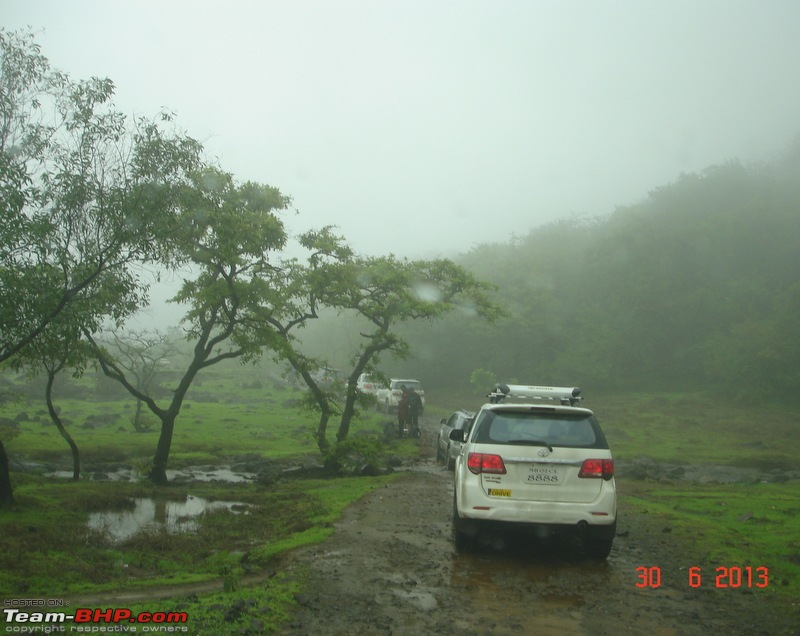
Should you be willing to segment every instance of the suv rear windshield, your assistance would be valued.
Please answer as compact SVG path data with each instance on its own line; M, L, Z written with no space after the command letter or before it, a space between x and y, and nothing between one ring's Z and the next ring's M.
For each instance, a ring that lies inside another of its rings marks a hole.
M607 442L594 416L590 415L549 412L544 413L527 411L484 411L476 424L478 430L474 442L487 444L544 445L563 447L586 448L608 448Z

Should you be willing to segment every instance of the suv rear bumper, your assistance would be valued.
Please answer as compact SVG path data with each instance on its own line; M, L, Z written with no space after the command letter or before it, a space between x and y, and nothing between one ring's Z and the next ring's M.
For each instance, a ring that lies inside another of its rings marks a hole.
M612 526L616 520L616 492L612 481L605 483L599 497L593 501L588 503L507 500L486 497L483 493L475 494L475 489L468 488L457 494L457 510L459 518L507 524L563 526Z
M509 534L532 535L539 539L544 539L556 536L567 536L590 537L594 539L602 539L613 540L616 534L616 520L609 525L561 524L530 523L478 520L474 519L459 519L458 527L460 532L469 537L481 536L485 537L497 534Z

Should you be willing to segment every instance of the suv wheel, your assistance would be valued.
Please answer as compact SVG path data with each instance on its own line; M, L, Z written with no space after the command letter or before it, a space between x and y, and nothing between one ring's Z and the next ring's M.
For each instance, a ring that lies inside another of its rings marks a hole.
M457 552L468 552L473 546L473 538L465 532L465 521L460 518L458 514L456 500L454 495L452 524L453 528L453 535L455 548Z
M585 553L590 559L602 561L607 559L612 549L613 539L609 539L587 538L585 544Z
M455 466L455 460L451 456L451 449L449 443L444 454L444 460L447 470L453 471Z
M605 530L602 534L588 533L584 539L584 552L588 558L601 561L607 559L610 554L612 548L614 537L616 533L616 521L609 530Z

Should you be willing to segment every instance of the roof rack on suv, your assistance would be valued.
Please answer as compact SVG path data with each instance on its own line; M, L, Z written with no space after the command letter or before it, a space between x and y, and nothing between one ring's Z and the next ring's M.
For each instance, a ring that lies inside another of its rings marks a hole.
M549 387L539 386L517 385L497 384L488 395L490 399L490 403L497 403L501 402L507 398L516 398L557 400L563 405L567 405L574 406L580 402L582 398L580 395L581 389L577 387Z

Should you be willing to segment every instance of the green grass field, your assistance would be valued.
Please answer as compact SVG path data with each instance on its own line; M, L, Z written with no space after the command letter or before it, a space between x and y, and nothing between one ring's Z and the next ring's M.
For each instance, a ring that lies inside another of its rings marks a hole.
M797 465L795 458L800 454L800 436L795 434L796 405L774 405L766 401L742 404L721 401L715 395L699 394L657 394L601 395L586 401L586 406L593 409L600 420L616 458L624 460L645 456L657 461L682 464L701 463L748 466L763 469L794 469Z
M251 455L277 459L319 453L313 434L317 426L318 416L302 407L305 391L259 377L258 367L246 367L230 364L223 370L212 369L206 372L200 385L191 389L176 422L169 467L222 463L238 456ZM147 467L152 458L159 434L159 420L145 409L144 419L151 427L147 433L135 432L133 425L134 405L132 398L107 399L90 390L91 378L78 382L81 391L70 390L64 398L56 396L55 403L68 431L79 447L83 464L122 462ZM71 459L69 448L51 421L45 407L42 393L14 403L0 404L0 417L17 421L17 435L5 442L9 454L17 454L29 460L70 465ZM380 434L386 417L366 408L351 426L351 435ZM332 417L329 427L329 439L335 439L337 420ZM24 378L16 378L17 386L25 382Z

